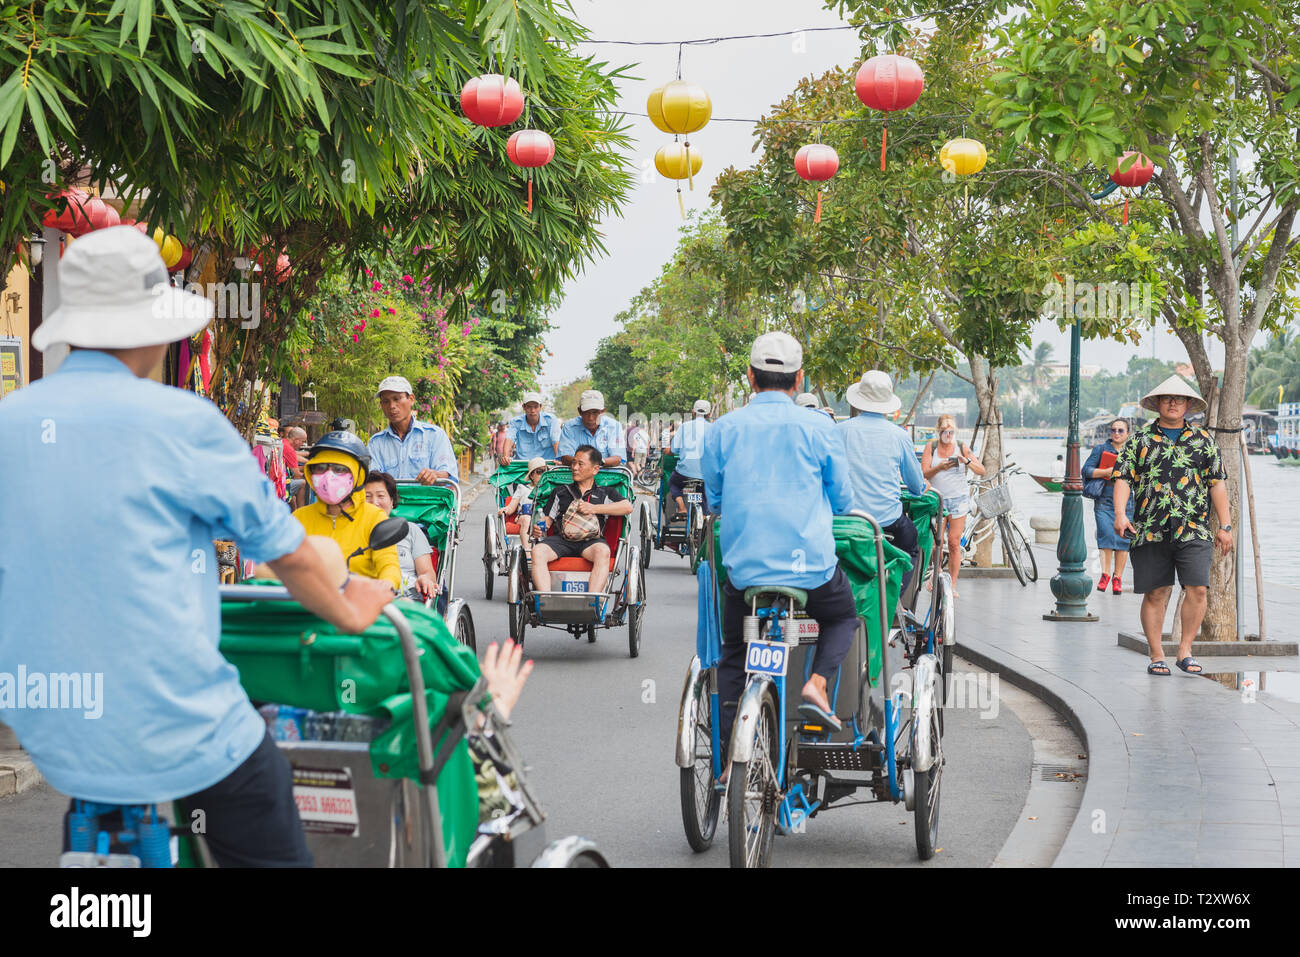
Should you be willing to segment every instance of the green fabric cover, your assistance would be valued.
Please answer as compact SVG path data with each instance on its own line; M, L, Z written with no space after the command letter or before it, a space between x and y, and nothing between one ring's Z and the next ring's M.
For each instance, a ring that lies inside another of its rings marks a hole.
M669 479L674 471L679 460L679 456L674 453L668 452L662 454L660 461L661 477L659 496L661 505L666 502Z
M526 480L528 469L528 462L523 460L516 460L500 466L489 479L490 484L496 489L496 502L498 508L503 507L517 486Z
M454 530L457 519L455 512L456 492L449 488L435 485L403 484L398 487L400 502L392 511L390 515L401 517L418 524L425 532L431 544L441 552L445 552L450 532Z
M238 669L242 685L251 699L323 711L342 711L393 720L391 725L369 745L372 767L377 777L418 779L418 758L412 714L413 705L399 638L393 625L382 616L362 635L345 635L293 602L223 601L221 653ZM481 673L474 652L457 641L438 614L415 602L399 599L396 603L413 628L419 648L431 728L442 718L450 692L471 689ZM460 741L438 779L438 791L448 863L462 867L478 826L478 800L475 773L466 742Z
M878 679L882 664L883 636L880 629L877 590L876 556L874 530L866 520L855 516L834 516L833 531L839 563L849 580L854 594L858 613L865 621L868 640L868 660L870 681L874 685ZM899 599L903 574L912 567L910 557L887 540L883 544L887 575L886 594L887 629L890 624ZM719 559L717 571L719 590L726 580L726 572L722 563L721 518L714 521L714 550ZM706 554L707 549L701 549L701 556Z
M904 489L900 496L905 511L912 520L917 530L919 554L921 566L918 574L922 581L929 572L929 566L934 544L934 532L932 521L941 511L941 498L935 490L931 489L918 496L913 496Z

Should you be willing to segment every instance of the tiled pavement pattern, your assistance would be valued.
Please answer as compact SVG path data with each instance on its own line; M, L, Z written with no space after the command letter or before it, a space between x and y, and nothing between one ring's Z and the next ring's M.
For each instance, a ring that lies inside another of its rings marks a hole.
M1300 705L1261 691L1253 701L1215 681L1179 671L1167 657L1173 675L1160 677L1145 674L1148 657L1117 646L1118 631L1138 632L1139 596L1092 593L1088 609L1101 617L1096 623L1051 623L1040 616L1054 607L1048 581L1056 566L1053 552L1039 548L1040 582L1025 588L1013 579L959 581L958 652L1043 698L1068 717L1088 748L1089 776L1080 811L1054 866L1090 867L1300 866ZM1300 632L1300 589L1267 586L1266 614L1272 636L1293 641ZM1296 659L1232 658L1230 671L1249 661L1262 670L1297 666ZM1207 672L1216 670L1213 657L1198 657ZM1247 602L1255 602L1248 582Z

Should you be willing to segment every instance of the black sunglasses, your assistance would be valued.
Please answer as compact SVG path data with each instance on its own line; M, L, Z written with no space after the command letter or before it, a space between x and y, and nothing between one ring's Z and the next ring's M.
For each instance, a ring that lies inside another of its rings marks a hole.
M1122 428L1111 428L1110 431L1112 433L1123 433L1128 432L1126 428L1120 427Z

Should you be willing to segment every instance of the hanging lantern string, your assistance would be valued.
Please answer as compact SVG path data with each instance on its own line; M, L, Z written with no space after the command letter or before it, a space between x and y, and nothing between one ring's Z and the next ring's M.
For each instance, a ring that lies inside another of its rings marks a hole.
M575 41L575 45L617 45L640 46L705 45L722 42L751 39L760 39L792 36L798 34L850 30L859 31L927 19L942 13L949 12L947 8L939 8L922 13L878 21L855 26L832 26L814 27L767 33L723 36L677 40L644 41L591 39Z

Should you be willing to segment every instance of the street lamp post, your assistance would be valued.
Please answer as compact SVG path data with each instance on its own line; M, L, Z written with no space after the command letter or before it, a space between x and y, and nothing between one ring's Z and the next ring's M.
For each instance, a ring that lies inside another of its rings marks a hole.
M1063 487L1062 511L1057 553L1059 564L1058 572L1051 580L1051 589L1056 599L1055 610L1043 616L1046 621L1097 621L1098 617L1088 612L1086 599L1091 590L1091 581L1084 569L1087 551L1083 520L1082 485L1079 450L1080 361L1081 321L1076 317L1071 334L1067 453L1067 472Z

